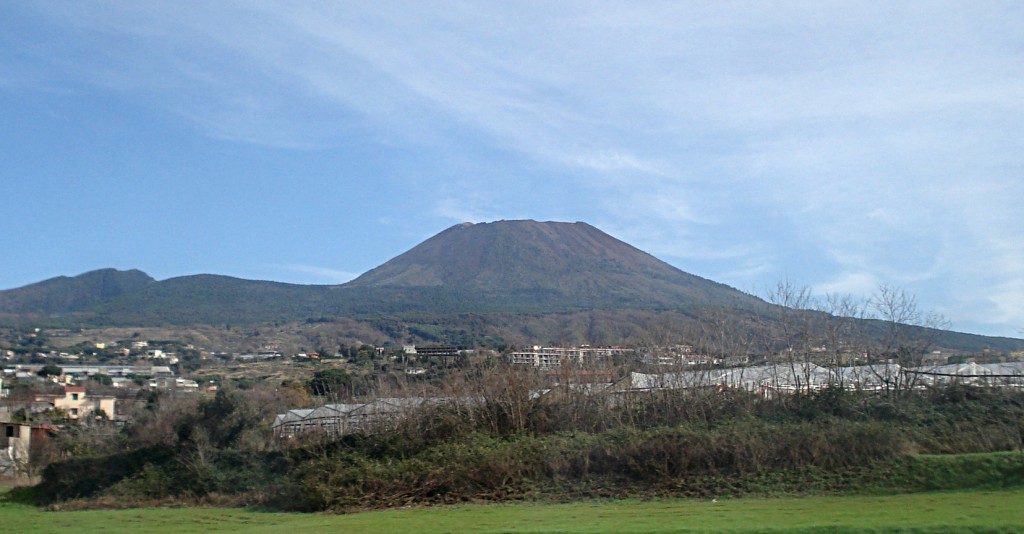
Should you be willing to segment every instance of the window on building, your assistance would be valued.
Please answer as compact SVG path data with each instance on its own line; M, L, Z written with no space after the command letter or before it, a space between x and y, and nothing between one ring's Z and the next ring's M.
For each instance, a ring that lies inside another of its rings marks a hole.
M79 394L77 393L72 393L72 400L75 401L79 400Z
M78 414L78 409L76 408L72 408L70 411L70 415L75 416L79 415Z

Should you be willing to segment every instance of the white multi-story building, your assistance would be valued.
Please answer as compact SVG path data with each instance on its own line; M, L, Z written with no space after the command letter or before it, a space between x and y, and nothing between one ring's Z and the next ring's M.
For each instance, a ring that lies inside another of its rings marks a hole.
M584 366L625 354L633 351L617 347L592 347L588 345L583 345L579 347L549 347L533 346L532 350L518 351L511 353L509 357L510 363L520 365L529 365L544 369L552 369L567 365Z

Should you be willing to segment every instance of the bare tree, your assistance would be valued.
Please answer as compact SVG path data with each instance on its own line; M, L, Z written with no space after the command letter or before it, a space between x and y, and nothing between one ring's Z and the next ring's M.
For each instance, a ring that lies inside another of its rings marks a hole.
M861 325L866 313L864 302L855 299L849 295L828 294L816 300L815 309L819 312L818 323L818 334L823 344L822 362L836 371L835 378L839 387L846 387L844 375L839 372L840 367L856 364L857 360L864 351Z
M880 285L876 293L868 302L868 306L874 318L881 322L882 330L876 338L872 363L882 361L899 365L902 371L895 374L892 378L893 392L898 393L911 389L918 385L919 373L906 372L906 368L919 367L922 363L922 357L935 343L943 330L949 329L949 322L939 314L924 311L919 308L916 297L903 289L888 285Z
M764 341L766 354L777 354L776 359L789 366L790 373L795 380L797 389L810 387L816 334L815 323L816 314L812 311L814 300L811 290L806 286L797 286L789 280L782 280L766 293L765 300L774 305L769 313L768 331L776 334L767 336Z

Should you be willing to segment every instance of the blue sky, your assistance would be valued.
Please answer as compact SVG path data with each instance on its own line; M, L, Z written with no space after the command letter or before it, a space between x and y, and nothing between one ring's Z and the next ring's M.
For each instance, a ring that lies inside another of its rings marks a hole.
M1024 324L1024 8L1020 2L322 2L0 2L0 195L3 199L1 289L104 267L140 268L159 279L202 272L299 283L339 283L386 261L452 224L507 219L586 221L684 270L758 294L783 279L826 293L868 297L883 283L915 293L920 307L943 314L956 330L1020 337Z

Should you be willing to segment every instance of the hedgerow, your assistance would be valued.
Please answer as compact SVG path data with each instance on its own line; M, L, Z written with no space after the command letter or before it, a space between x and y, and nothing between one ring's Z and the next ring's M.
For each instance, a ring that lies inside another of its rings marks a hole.
M741 391L672 391L619 397L571 395L542 399L510 389L510 383L528 389L528 382L494 375L482 382L494 387L473 392L474 402L456 405L433 405L410 414L398 424L339 436L311 433L288 440L270 441L268 429L238 393L222 392L162 421L165 444L143 441L149 433L134 429L120 451L57 462L47 467L37 493L45 504L70 499L199 499L233 495L236 502L292 510L343 510L422 503L539 498L578 495L710 495L812 491L863 491L885 486L892 490L942 487L942 468L913 462L922 453L958 453L1021 450L1024 421L1024 392L952 386L892 397L834 389L769 401ZM1000 474L1010 484L1024 479L1023 456ZM954 478L971 479L962 468L949 468L947 485L956 486Z

